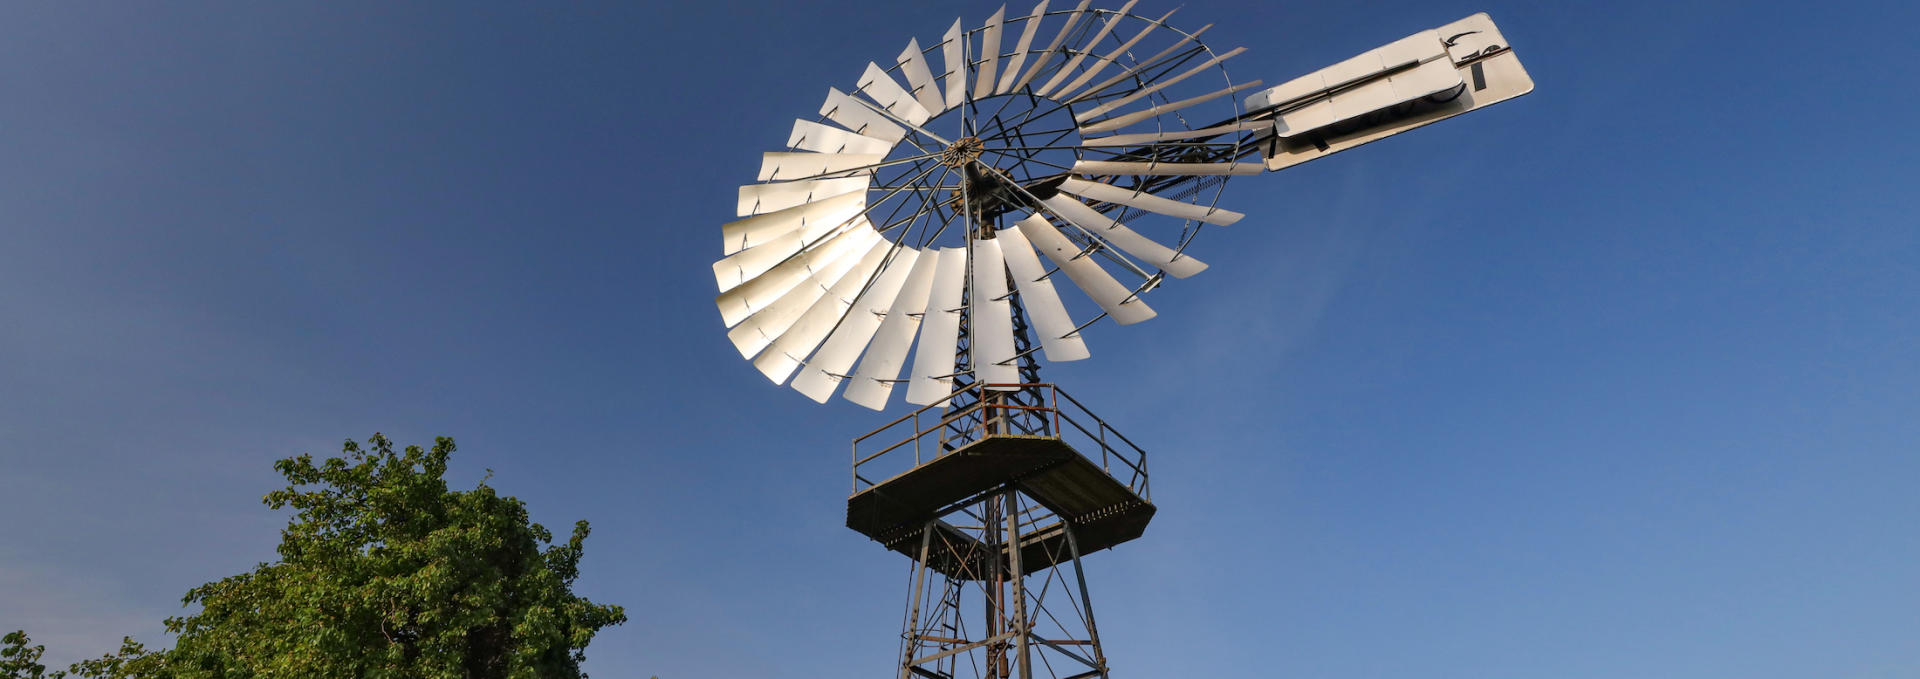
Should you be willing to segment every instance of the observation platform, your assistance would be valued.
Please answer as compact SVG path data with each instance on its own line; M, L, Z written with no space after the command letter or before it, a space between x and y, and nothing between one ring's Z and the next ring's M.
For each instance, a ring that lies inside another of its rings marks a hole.
M944 400L855 441L854 492L849 499L847 525L892 550L919 560L925 531L930 524L935 530L927 550L929 567L957 579L980 579L1009 569L1006 546L983 541L979 517L960 511L995 494L1014 490L1040 506L1020 512L1020 567L1025 575L1072 560L1068 527L1082 556L1141 537L1156 510L1149 498L1144 452L1051 385L1040 384L1023 386L1030 406L1004 399L934 412L941 420L931 428L921 428L920 414L945 406ZM862 457L861 444L912 420L912 436ZM884 466L904 470L876 484L863 474ZM1005 532L1004 516L994 530ZM1079 450L1098 454L1098 461Z

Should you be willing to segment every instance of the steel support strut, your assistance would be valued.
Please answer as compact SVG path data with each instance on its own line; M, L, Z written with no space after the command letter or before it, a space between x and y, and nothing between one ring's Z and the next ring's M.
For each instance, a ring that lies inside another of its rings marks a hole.
M1017 483L1009 483L964 506L956 507L924 524L912 573L898 679L1083 679L1107 677L1106 659L1095 622L1074 524L1027 495ZM1037 549L1046 552L1038 562L1024 558Z

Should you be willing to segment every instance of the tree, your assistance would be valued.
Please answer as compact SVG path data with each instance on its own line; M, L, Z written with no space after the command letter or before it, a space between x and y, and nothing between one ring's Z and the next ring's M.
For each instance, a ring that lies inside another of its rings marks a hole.
M59 679L66 674L58 671L47 675L45 666L40 664L39 660L44 651L44 646L28 646L31 640L25 635L24 631L15 631L0 637L0 644L5 644L0 649L0 679Z
M202 606L198 613L165 621L177 644L170 650L150 652L127 639L120 653L72 666L80 676L122 679L334 678L533 679L586 677L578 667L595 632L627 621L622 607L596 604L572 593L589 524L580 520L565 544L553 545L550 531L530 521L523 502L499 495L483 481L471 491L449 491L443 477L455 442L442 436L430 452L413 445L398 454L386 437L375 433L364 448L349 439L343 456L316 464L309 455L278 461L274 467L292 484L265 497L268 507L295 509L278 549L281 561L190 590L183 602Z

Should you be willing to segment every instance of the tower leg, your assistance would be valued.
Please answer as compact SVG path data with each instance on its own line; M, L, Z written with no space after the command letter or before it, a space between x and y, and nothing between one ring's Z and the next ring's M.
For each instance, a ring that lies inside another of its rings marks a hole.
M1030 628L1027 622L1027 611L1021 555L1022 547L1019 528L1021 515L1015 491L1009 489L1005 494L1004 504L1007 517L1008 572L1013 592L1013 625L1011 630L1016 636L1019 675L1020 679L1032 679L1031 660L1028 643Z
M922 535L920 557L913 564L905 644L898 679L1108 679L1107 662L1093 618L1090 595L1073 526L1013 487L1005 487L983 495L977 503L950 511L930 522ZM1023 550L1046 557L1032 562L1052 564L1024 574Z
M1076 535L1076 530L1071 522L1063 522L1067 544L1071 553L1074 575L1081 595L1082 611L1084 618L1084 624L1091 646L1092 658L1101 679L1106 679L1108 675L1106 660L1101 648L1093 609L1081 562L1081 556Z
M931 550L932 537L937 525L936 521L928 521L923 528L919 559L915 563L914 589L910 604L910 610L906 624L902 668L898 679L910 679L910 663L922 633L916 624L919 619L926 578L928 560Z

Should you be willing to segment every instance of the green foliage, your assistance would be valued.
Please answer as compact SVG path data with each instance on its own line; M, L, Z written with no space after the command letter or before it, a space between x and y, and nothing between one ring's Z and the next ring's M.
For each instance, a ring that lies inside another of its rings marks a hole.
M268 506L297 512L282 532L281 561L190 590L183 602L202 607L198 613L165 621L178 643L170 650L150 652L128 638L118 654L76 664L70 671L90 679L235 679L256 677L334 679L584 679L579 666L596 631L627 620L622 607L596 604L572 593L589 524L579 521L565 544L553 545L550 531L530 521L523 503L482 484L470 491L449 491L443 477L455 443L443 436L430 452L413 445L396 454L390 441L376 433L365 448L348 440L344 456L319 463L305 455L275 463L291 485L264 497ZM3 679L42 679L38 648L26 649L24 634L7 635Z
M597 605L571 593L589 526L580 520L566 544L554 546L549 531L529 521L524 504L483 484L471 491L450 492L443 477L455 443L442 436L430 452L413 445L396 455L391 441L376 433L366 450L349 440L344 456L315 464L310 455L281 461L275 467L293 485L265 496L272 509L293 508L297 514L282 533L281 561L191 590L184 601L203 606L199 614L166 621L179 640L167 663L180 677L555 678L580 677L584 649L599 629L626 621L621 607Z
M44 650L44 646L27 646L30 640L23 631L15 631L0 637L0 644L5 644L0 650L0 679L58 679L65 676L63 672L46 673L46 668L38 662Z
M82 661L73 665L69 669L74 675L88 679L160 679L172 676L166 664L167 654L148 652L143 646L129 638L123 638L122 647L116 654L104 656L98 659Z

